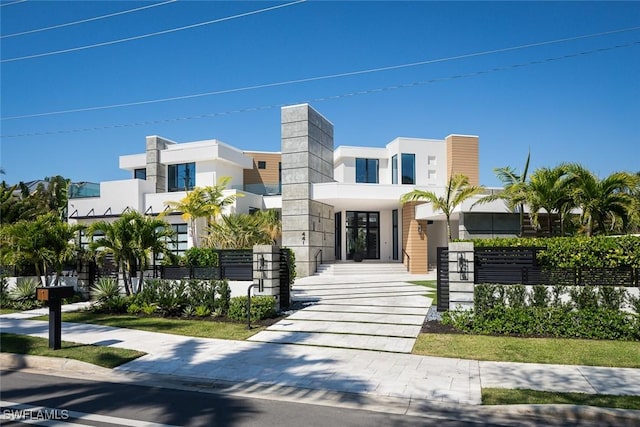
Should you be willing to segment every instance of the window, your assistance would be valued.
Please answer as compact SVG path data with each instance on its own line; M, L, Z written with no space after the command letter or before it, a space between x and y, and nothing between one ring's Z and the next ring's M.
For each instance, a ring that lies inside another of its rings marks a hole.
M402 153L401 157L402 177L402 184L415 184L415 154L409 153Z
M434 156L429 155L428 158L428 166L435 166L436 164L436 157Z
M168 165L168 188L169 192L190 190L194 188L195 184L195 163L187 163L183 164Z
M399 232L398 209L394 209L392 212L392 256L393 260L399 260L399 249L398 242Z
M378 159L374 159L356 158L356 183L378 183Z
M436 178L436 172L437 171L429 169L431 170L428 170L428 180L435 180Z
M142 168L138 169L135 169L134 172L134 179L146 180L146 168Z
M391 163L392 163L392 184L397 184L398 182L398 159L397 155L393 155Z
M188 228L187 224L171 224L171 226L175 234L174 234L173 238L165 238L169 250L172 254L180 256L184 254L187 249L188 243ZM162 254L155 254L157 260L162 260Z
M257 162L258 168L259 169L266 169L266 161L259 161Z

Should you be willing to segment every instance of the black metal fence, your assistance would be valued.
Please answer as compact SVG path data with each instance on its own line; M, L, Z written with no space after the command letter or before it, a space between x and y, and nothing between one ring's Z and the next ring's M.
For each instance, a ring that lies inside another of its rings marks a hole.
M290 280L289 263L291 255L288 248L280 248L280 267L279 271L280 277L280 305L281 309L285 309L290 307Z
M172 266L158 266L159 278L164 279L223 279L243 281L249 281L253 280L253 253L250 248L245 250L220 250L216 251L218 255L218 266L214 267Z
M606 268L553 268L538 265L536 257L538 251L545 248L533 247L501 247L499 248L476 248L474 257L475 261L475 284L509 284L542 285L593 286L620 286L633 287L640 286L640 269L634 269L630 267Z

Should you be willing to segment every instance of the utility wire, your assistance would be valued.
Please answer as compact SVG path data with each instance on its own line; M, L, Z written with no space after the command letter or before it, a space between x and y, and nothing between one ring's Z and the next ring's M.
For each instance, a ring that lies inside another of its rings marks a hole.
M21 3L26 1L28 0L17 0L10 3L0 3L0 7L10 6L16 4Z
M630 43L595 49L538 60L504 66L473 72L442 77L373 89L357 91L339 95L319 97L293 103L275 104L204 114L176 118L152 120L123 124L118 124L76 129L40 132L9 135L0 135L1 138L14 138L75 133L149 125L162 124L181 121L224 116L235 114L267 110L278 108L288 105L303 103L313 103L340 99L415 87L452 80L474 77L491 73L511 70L524 67L568 59L591 54L632 47L640 45L640 41Z
M374 73L450 61L518 50L541 46L597 37L619 33L640 30L640 26L610 31L539 42L503 48L435 59L426 60L410 63L375 68L306 78L241 87L188 95L132 102L54 111L0 118L0 120L11 120L62 114L109 109L142 105L174 101L202 97L240 92L316 81Z
M294 5L305 2L307 0L297 0L292 2L252 11L230 16L181 27L135 36L104 42L72 48L19 57L11 58L0 60L0 63L13 62L42 57L61 54L78 51L99 47L127 42L175 32L213 24L248 16L270 11Z
M15 33L0 36L0 39L14 37L46 31L89 22L126 14L169 4L178 1L176 0L169 0L163 2L127 10L99 16L76 21L56 25L43 28L36 29Z

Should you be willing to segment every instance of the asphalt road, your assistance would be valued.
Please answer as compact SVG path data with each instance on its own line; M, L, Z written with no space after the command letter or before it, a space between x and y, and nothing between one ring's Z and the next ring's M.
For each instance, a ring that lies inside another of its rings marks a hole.
M284 427L289 426L431 426L464 426L487 425L484 421L475 423L462 422L452 417L444 419L434 414L433 418L407 416L353 409L233 396L223 394L180 390L84 380L13 371L2 371L0 379L3 425L40 425L145 426L253 426L257 427L274 426Z

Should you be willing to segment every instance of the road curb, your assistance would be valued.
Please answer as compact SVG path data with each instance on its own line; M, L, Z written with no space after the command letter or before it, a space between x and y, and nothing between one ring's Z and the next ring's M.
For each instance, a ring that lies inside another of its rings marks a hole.
M513 417L527 418L534 425L538 425L543 419L545 425L558 425L587 423L602 426L640 426L640 410L630 410L572 405L501 405L489 406L458 404L429 400L382 396L360 393L351 393L256 382L244 382L240 383L166 374L145 373L131 372L124 370L105 368L72 359L5 353L0 353L0 365L7 370L22 370L60 376L116 383L124 383L238 396L328 406L421 417L435 417L471 422L513 424Z

